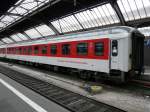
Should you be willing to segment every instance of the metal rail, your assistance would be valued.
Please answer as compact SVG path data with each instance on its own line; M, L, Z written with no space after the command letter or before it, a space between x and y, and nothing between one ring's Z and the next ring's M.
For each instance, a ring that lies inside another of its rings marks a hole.
M142 86L142 87L150 89L150 81L140 80L134 79L136 80L132 80L131 83L132 84L136 84L138 86Z
M102 103L92 99L86 97L81 95L62 88L56 86L49 83L32 77L27 75L27 74L22 73L11 69L0 65L0 73L1 73L20 83L25 86L31 89L45 97L50 100L58 104L71 111L72 112L125 112L125 111L109 105Z

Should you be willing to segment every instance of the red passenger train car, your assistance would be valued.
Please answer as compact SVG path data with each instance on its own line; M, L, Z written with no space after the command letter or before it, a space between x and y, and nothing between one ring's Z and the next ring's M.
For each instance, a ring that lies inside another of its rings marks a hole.
M89 77L87 78L96 77L101 77L106 78L111 80L114 79L120 82L124 82L127 77L130 77L130 73L134 74L137 70L140 74L143 69L143 55L144 37L139 31L135 29L130 27L121 26L117 27L108 28L100 30L88 31L80 33L68 34L62 36L54 37L56 38L51 38L36 40L13 44L11 44L0 46L0 58L6 58L14 60L25 61L35 63L46 64L44 65L52 66L55 68L65 68L62 70L66 70L71 72L75 72L79 73L81 77Z

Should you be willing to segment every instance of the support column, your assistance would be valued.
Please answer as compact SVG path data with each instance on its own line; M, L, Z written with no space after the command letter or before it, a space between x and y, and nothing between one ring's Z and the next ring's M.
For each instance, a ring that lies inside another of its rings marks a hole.
M44 24L45 24L51 28L55 33L57 35L59 35L60 34L58 30L50 23L52 22L44 22Z
M112 7L115 11L120 21L121 25L127 25L127 24L123 15L118 5L117 0L110 0L110 3Z

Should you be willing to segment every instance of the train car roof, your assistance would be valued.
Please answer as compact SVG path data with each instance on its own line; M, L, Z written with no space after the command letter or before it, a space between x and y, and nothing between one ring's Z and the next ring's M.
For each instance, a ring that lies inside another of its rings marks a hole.
M44 38L37 40L28 41L24 42L21 42L13 44L9 44L1 46L0 47L1 48L5 47L6 46L12 47L17 46L35 45L38 43L39 44L44 44L48 42L56 43L56 41L59 42L67 40L73 40L71 41L86 39L91 39L99 36L99 37L101 36L103 38L113 38L115 37L111 35L115 35L117 39L118 38L123 38L127 37L128 34L134 31L140 33L137 29L131 27L125 26L117 26L115 27L111 27L107 28L99 29L88 31L81 32L68 34L63 35L59 35L51 37L48 36Z

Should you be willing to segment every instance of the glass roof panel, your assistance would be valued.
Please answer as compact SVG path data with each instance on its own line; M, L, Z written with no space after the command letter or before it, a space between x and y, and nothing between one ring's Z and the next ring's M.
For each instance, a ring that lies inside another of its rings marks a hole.
M4 44L1 40L0 43L0 45L3 45Z
M6 16L4 17L3 18L1 21L7 24L11 23L11 22L15 20L13 18L9 16Z
M24 0L23 4L27 4L31 2L32 3L36 0Z
M2 39L3 42L8 43L9 43L6 39Z
M3 38L2 41L4 41L6 43L12 43L13 41L11 39L7 38Z
M137 29L146 36L150 36L150 27L144 27L142 28Z
M33 39L41 37L41 35L33 28L31 29L25 31L25 32L29 37Z
M14 35L10 36L13 40L18 41L22 41L17 35Z
M21 33L19 33L15 34L23 40L28 40L28 37L27 37Z
M16 13L15 12L19 14L23 15L23 14L28 12L28 10L23 7L16 7L15 10L12 11L12 13Z
M99 6L95 8L89 9L85 11L77 13L77 14L62 18L55 21L51 22L56 29L60 32L64 33L67 32L76 31L84 28L84 29L88 28L101 26L111 24L118 23L119 21L118 17L113 9L110 4L104 4L106 5Z
M46 25L41 25L35 28L44 36L53 35L55 34L53 30L51 29L49 29L51 28Z
M99 6L95 8L91 9L75 14L76 17L80 22L84 28L88 28L93 27L102 26L104 25L118 23L119 21L119 20L115 12L111 6L110 4L104 4L106 5Z
M29 2L31 3L21 4L20 6L26 9L30 10L38 5L37 4L36 2Z
M18 2L7 11L5 15L2 15L0 18L0 22L1 20L4 24L5 22L5 25L3 25L3 29L4 28L16 21L21 18L35 10L40 7L44 5L49 2L51 2L51 0L19 0ZM20 16L21 15L23 16Z
M135 20L138 19L150 17L150 0L118 0L117 2L125 19L127 21Z
M79 23L76 18L72 15L71 16L65 17L63 18L52 22L53 26L60 32L65 33L63 32L68 32L82 29L81 25Z
M20 17L13 15L9 16L14 19L16 19L20 18Z
M0 23L0 29L5 26L5 24L1 22Z

